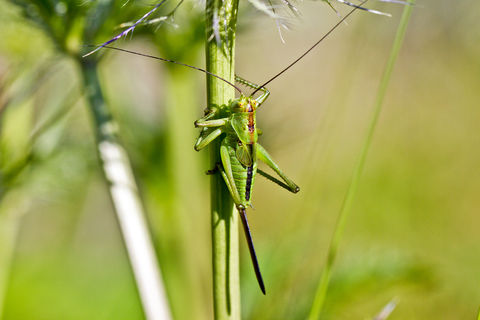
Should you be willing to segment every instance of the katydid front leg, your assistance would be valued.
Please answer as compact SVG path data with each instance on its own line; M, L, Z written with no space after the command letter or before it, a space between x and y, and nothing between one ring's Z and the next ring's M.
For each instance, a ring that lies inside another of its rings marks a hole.
M207 113L203 118L199 119L194 122L195 128L200 127L204 128L205 127L209 128L214 127L219 127L223 126L227 123L229 119L227 116L227 118L211 119L216 116L217 111L214 111Z
M221 127L214 130L210 132L209 131L210 128L206 127L200 132L199 138L198 136L194 149L197 151L199 151L209 144L219 136L223 133L223 128Z
M214 111L207 114L202 118L194 122L195 127L201 127L202 129L194 147L197 152L206 146L224 132L224 129L223 129L229 118L215 119L211 120L215 115L216 111ZM221 127L210 132L209 129L219 127Z

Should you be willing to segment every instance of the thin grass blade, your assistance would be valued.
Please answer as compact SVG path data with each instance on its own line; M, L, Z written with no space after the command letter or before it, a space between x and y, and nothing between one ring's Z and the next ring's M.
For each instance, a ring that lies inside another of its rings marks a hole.
M311 320L319 319L322 312L331 276L332 269L343 234L353 201L366 160L377 124L384 98L391 78L394 66L399 54L410 18L415 0L409 0L409 6L405 6L403 13L391 51L382 78L376 98L367 132L355 169L343 203L331 243L329 249L326 263L322 272L320 280L308 319Z

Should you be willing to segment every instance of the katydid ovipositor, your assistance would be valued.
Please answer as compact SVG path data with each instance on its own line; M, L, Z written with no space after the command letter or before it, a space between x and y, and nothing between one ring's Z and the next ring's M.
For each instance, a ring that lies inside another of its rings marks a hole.
M220 152L222 162L217 164L209 173L213 174L217 171L221 174L228 188L241 217L255 273L262 292L265 294L265 289L249 228L246 212L246 207L251 205L251 195L255 178L257 172L295 194L299 191L299 187L283 173L263 147L257 143L258 136L260 132L256 126L256 110L266 99L270 94L265 86L278 77L299 61L312 50L358 8L368 0L365 0L345 16L318 41L302 55L287 67L262 85L256 85L236 76L236 81L255 90L250 96L246 96L239 88L230 82L206 70L163 58L148 55L113 47L103 46L104 47L177 64L198 70L215 77L227 83L240 92L240 97L231 101L228 106L221 106L221 117L219 109L207 109L205 116L195 122L195 126L202 129L195 145L195 150L199 151L225 132L225 137L221 143ZM263 161L279 175L283 182L271 176L257 168L257 158ZM264 92L257 99L252 97L257 91Z

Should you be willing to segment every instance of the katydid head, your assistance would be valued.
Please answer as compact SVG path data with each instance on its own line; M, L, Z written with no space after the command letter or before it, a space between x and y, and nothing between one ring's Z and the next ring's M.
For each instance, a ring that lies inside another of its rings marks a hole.
M257 102L254 98L245 96L243 93L239 98L233 100L230 104L229 108L232 113L247 113L256 111L257 107Z

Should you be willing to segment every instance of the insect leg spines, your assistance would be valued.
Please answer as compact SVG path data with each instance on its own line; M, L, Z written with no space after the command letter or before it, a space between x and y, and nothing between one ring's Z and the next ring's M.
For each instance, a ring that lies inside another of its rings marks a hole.
M257 173L274 183L283 188L291 192L296 192L292 191L291 187L282 181L278 179L263 171L264 170L257 169Z
M274 161L270 155L261 145L257 143L257 157L266 164L280 176L285 183L285 184L273 177L260 170L258 172L262 175L293 193L296 193L300 191L300 188L289 178L285 175L279 167Z
M246 86L263 92L263 94L256 99L254 100L256 100L258 104L257 108L258 107L267 99L270 94L270 93L266 87L262 87L258 85L252 83L240 77L236 76L235 75L235 80L240 83Z

